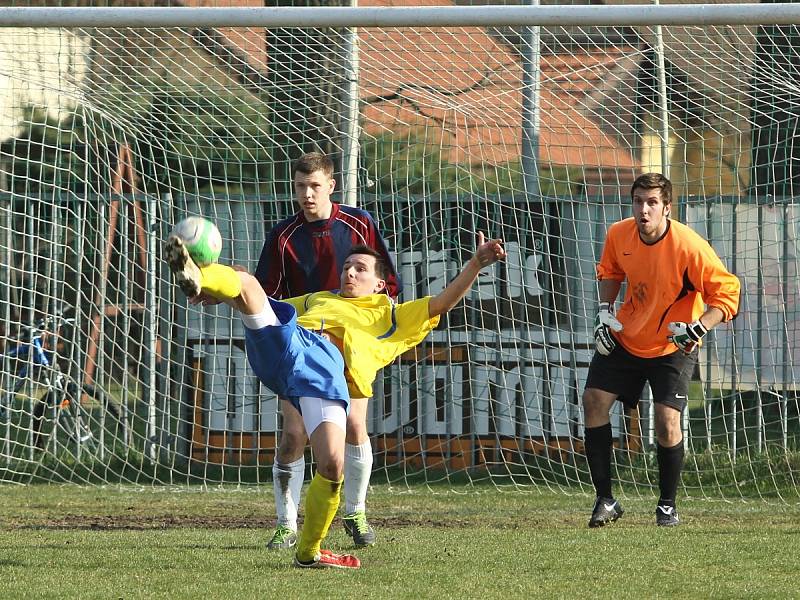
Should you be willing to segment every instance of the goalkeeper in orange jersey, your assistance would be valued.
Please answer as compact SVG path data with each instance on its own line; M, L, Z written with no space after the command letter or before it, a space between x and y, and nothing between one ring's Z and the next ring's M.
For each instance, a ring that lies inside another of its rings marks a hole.
M317 292L282 301L269 298L256 278L246 272L215 263L199 268L192 260L182 239L172 234L166 242L165 256L178 284L186 295L195 302L205 296L213 296L239 311L244 324L248 360L259 379L276 394L291 401L301 414L317 463L316 473L307 491L305 503L305 520L295 554L294 566L306 568L359 568L360 562L355 556L334 554L320 548L338 508L344 461L346 414L351 397L370 397L377 372L405 351L419 344L438 323L439 318L463 298L483 268L505 258L506 254L501 240L487 240L478 232L478 247L459 275L437 296L396 304L382 291L386 285L388 270L380 253L366 246L354 246L345 260L338 292Z
M609 412L615 401L621 400L627 408L636 408L645 383L649 381L654 403L660 495L656 509L656 525L673 526L680 524L676 508L676 496L684 454L681 414L687 405L688 385L697 361L697 349L704 335L713 327L736 316L739 304L740 282L724 266L708 242L688 227L670 218L672 206L672 186L668 179L656 172L637 177L631 188L633 217L615 223L609 228L597 271L600 304L594 330L596 350L590 365L583 397L585 424L585 452L597 497L588 527L600 527L621 517L624 511L612 493L611 465L612 435ZM614 306L622 282L628 280L624 301L615 317Z

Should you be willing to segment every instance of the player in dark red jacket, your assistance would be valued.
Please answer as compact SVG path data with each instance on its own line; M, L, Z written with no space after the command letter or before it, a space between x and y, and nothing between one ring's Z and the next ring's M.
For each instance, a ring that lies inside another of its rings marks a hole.
M387 264L393 264L385 244L370 214L361 209L327 201L327 210L319 211L315 201L313 213L305 209L275 225L270 232L261 254L255 275L270 297L283 299L318 291L337 290L343 262L353 246L366 245L380 252ZM392 273L387 285L388 294L395 299L399 292L397 277L392 266Z
M261 254L255 276L271 298L282 299L319 291L338 289L343 265L353 246L363 244L379 252L390 269L386 282L386 291L394 298L400 293L400 283L391 257L372 217L361 209L333 203L331 197L335 184L332 161L324 155L310 152L298 160L293 170L295 195L300 210L293 216L275 225L270 232ZM273 484L277 516L277 527L268 545L269 549L289 549L297 542L297 513L305 470L304 451L307 439L301 415L288 400L281 398L280 402L283 419L283 427L273 468ZM342 522L357 547L373 545L376 539L375 532L366 520L365 502L373 461L373 455L366 424L368 398L352 398L347 419L344 475L345 515Z

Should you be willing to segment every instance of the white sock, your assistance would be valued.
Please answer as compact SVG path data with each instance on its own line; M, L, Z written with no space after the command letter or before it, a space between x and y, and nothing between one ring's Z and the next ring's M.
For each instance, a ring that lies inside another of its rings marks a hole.
M360 511L365 511L366 505L366 498L373 462L373 456L371 444L369 440L359 446L349 444L345 444L344 471L345 515Z
M266 296L264 298L264 305L261 312L253 315L243 314L240 315L244 325L249 329L256 330L260 329L266 326L272 326L281 324L270 303Z
M305 459L302 455L298 460L286 465L274 461L272 470L273 478L273 486L278 526L286 526L297 532L297 523L298 509L305 471Z

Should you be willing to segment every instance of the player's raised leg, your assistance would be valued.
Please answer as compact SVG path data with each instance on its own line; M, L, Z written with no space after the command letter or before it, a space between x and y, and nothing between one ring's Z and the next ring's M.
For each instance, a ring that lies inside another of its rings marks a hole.
M328 393L337 400L301 397L298 402L317 462L317 472L306 496L305 522L297 547L294 564L302 568L360 568L359 559L349 555L338 555L320 548L339 506L339 494L342 487L346 420L346 410L349 400L343 375L344 365L340 354L330 345L330 352L321 345L316 357L319 367L330 380ZM290 349L302 344L293 337L300 328L282 328L290 322L279 318L274 310L288 308L294 314L291 306L269 300L257 279L249 274L231 267L214 263L198 266L192 259L181 236L171 235L165 246L165 257L179 285L193 303L205 300L204 295L211 296L238 310L245 325L249 360L260 381L279 394L286 389L292 389L291 384L278 379L287 365L270 359L287 355Z

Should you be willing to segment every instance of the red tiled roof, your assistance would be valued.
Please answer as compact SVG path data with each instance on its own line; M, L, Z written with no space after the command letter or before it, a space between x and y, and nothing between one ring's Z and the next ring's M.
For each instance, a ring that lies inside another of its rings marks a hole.
M363 128L370 136L392 131L396 134L420 133L446 153L452 162L501 164L519 159L522 134L522 66L515 52L481 28L393 29L361 28L359 32L360 80ZM630 151L588 116L587 102L589 94L598 88L607 72L631 52L620 49L599 49L595 52L542 56L540 68L541 81L539 145L541 162L562 166L578 166L597 169L631 169L638 167ZM224 28L222 32L249 57L252 67L266 69L267 59L262 29L247 30ZM448 0L359 0L360 7L453 5ZM264 6L260 0L184 0L186 6Z
M514 51L491 37L482 28L406 29L361 31L359 51L361 92L364 130L374 135L390 131L401 134L413 131L424 131L425 138L449 152L450 161L497 164L519 159L522 134L522 66ZM626 54L623 49L606 49L572 55L543 56L541 61L540 126L539 144L541 161L547 163L595 168L635 168L636 164L630 152L604 131L580 109L588 93L597 88L604 73ZM409 3L389 0L361 0L359 6L405 6ZM450 2L415 0L414 5L442 5Z
M217 30L227 37L234 46L248 56L252 66L259 69L265 69L267 58L263 28L238 28L222 27ZM183 6L190 7L265 7L263 0L183 0Z

